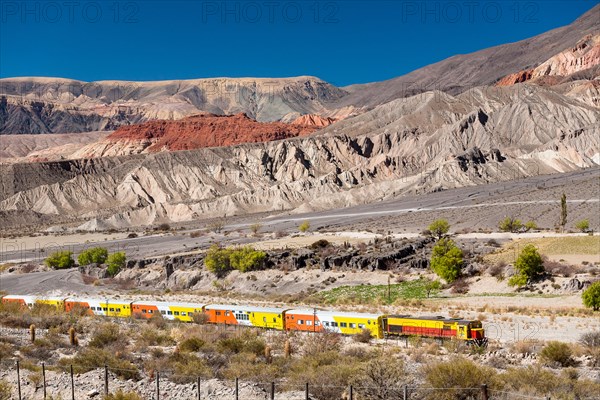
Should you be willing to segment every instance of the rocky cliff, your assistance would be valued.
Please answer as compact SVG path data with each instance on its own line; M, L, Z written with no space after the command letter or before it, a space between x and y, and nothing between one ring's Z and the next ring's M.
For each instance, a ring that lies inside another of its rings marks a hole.
M596 103L600 97L600 84L583 80L551 88L526 84L507 87L478 88L458 96L432 92L387 103L361 115L338 122L307 137L218 148L42 163L19 164L2 166L0 181L0 209L7 217L11 215L46 215L70 221L83 221L96 218L106 227L122 227L168 221L182 221L226 215L296 209L305 211L340 207L369 202L409 192L414 193L579 169L600 165L600 111Z
M7 134L40 133L62 133L113 130L120 126L158 119L177 119L204 113L223 115L243 113L259 121L290 121L304 114L325 114L329 111L325 104L344 96L346 92L317 78L304 77L267 79L255 78L223 78L174 81L142 82L112 81L86 82L53 78L12 78L0 79L0 133Z

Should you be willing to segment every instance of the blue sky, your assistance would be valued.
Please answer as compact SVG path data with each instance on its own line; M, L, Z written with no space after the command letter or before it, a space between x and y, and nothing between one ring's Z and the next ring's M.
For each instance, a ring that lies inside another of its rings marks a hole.
M489 1L260 1L85 1L4 1L0 2L0 77L29 76L65 77L89 81L110 79L139 80L184 79L221 76L238 77L273 77L313 75L340 86L389 79L456 54L467 53L492 46L524 39L571 22L596 4L594 0L544 1L511 0Z

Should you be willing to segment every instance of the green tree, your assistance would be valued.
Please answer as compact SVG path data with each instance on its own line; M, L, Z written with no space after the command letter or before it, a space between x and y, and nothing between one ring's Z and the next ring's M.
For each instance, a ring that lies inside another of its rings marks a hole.
M310 228L310 222L307 220L301 223L298 228L300 232L304 233L308 231Z
M98 264L104 264L108 256L108 252L106 248L97 247L95 248L91 248L83 251L79 254L78 259L78 265L87 265L95 263Z
M207 269L212 272L218 277L222 277L228 273L232 269L230 261L231 250L222 248L219 245L215 244L208 249L204 262Z
M440 277L448 282L452 282L459 277L463 263L463 253L461 249L457 247L453 240L447 238L442 238L437 242L432 251L431 266L432 270Z
M126 258L126 254L123 252L117 252L108 256L107 261L107 271L110 276L114 276L118 274L121 269L125 266Z
M55 269L63 269L70 268L75 266L75 262L73 258L73 252L69 251L59 251L52 254L46 258L45 263L48 267Z
M262 266L266 258L266 253L262 251L256 250L250 246L246 246L241 248L233 250L230 254L230 263L231 267L236 269L241 272L245 272L258 269Z
M522 222L518 219L511 216L512 217L507 217L500 222L499 225L499 229L504 232L510 232L515 233L519 232L522 228L523 226Z
M528 231L533 230L537 230L538 228L538 227L535 221L531 220L527 222L524 225L525 230Z
M582 220L577 222L576 224L576 228L577 228L582 232L587 232L589 229L589 221L588 219L584 219Z
M568 216L567 203L566 195L564 192L561 197L561 207L560 224L562 228L563 232L567 222L567 214Z
M543 259L534 245L529 244L525 246L519 255L515 263L515 274L510 279L508 283L512 286L525 286L528 281L536 277L544 272Z
M428 230L434 235L441 239L444 235L448 233L450 226L447 220L443 219L438 219L434 221L429 225Z
M600 281L596 281L587 288L582 294L583 305L596 311L600 310Z

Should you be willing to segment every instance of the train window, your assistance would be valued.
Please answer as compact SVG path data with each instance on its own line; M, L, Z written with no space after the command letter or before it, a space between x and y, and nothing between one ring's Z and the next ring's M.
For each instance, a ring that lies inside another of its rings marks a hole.
M164 310L162 310L160 311L162 315L166 315L166 311Z
M327 327L329 327L329 322L325 321L324 323L323 321L323 325Z
M173 315L172 311L168 311L168 315Z
M188 314L184 311L182 311L181 314L182 316L186 316Z
M349 326L351 328L356 328L356 324L354 323L350 323Z
M174 311L174 315L178 316L179 314L179 312L178 311Z
M303 325L304 323L304 321L303 320L299 320L297 321L298 325Z
M339 324L341 325L340 326L345 328L346 326L347 328L347 323L343 322Z
M276 322L277 319L274 317L273 320L273 322Z
M110 311L113 312L116 310L114 308L110 308Z
M219 316L221 315L221 312L220 311L216 311L216 315Z
M116 312L121 312L121 310L122 309L118 308L117 307Z
M149 310L148 311L149 314L153 314L153 310L151 309Z
M363 324L358 324L358 326L360 329L364 329L365 327L365 325Z
M307 327L308 326L312 326L312 321L308 320L306 322Z
M108 308L106 307L102 307L103 312L104 311L108 311Z
M91 310L95 311L95 307L91 307Z
M371 324L371 321L369 320L366 322L369 324Z
M146 309L142 309L142 313L145 314L146 314L147 310L146 312Z
M336 327L338 327L338 323L336 322L331 322L331 326Z
M229 311L226 311L225 314L225 316L229 316L230 315Z
M320 322L318 321L316 321L315 324L315 326L320 326Z

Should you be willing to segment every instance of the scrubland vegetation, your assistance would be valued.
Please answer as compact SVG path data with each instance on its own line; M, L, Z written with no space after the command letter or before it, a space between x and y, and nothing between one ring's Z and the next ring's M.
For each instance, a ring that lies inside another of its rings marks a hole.
M600 366L600 332L585 333L578 344L549 342L536 349L523 341L504 349L493 343L489 348L470 348L457 341L447 341L442 345L434 341L420 338L409 338L407 349L402 342L373 340L367 332L349 338L332 333L305 334L194 324L168 322L157 316L149 320L118 320L62 313L49 308L36 306L33 310L24 312L13 307L1 306L0 321L4 328L20 328L27 339L31 324L45 331L30 342L17 341L18 335L0 337L0 363L20 358L22 369L32 371L27 379L33 380L43 360L51 371L67 370L72 364L76 373L83 373L108 366L119 379L130 380L150 379L158 372L172 383L191 384L198 378L231 380L237 378L244 381L259 383L276 382L280 390L301 390L308 381L313 396L318 399L339 399L352 384L356 393L366 399L396 398L406 384L415 392L417 387L446 388L442 391L421 391L419 399L461 399L482 384L487 384L491 392L500 390L530 396L542 396L552 393L552 398L565 400L591 398L600 392L600 384L584 377L585 371ZM137 394L120 391L118 383L113 383L114 391L107 399L136 399ZM0 398L14 388L10 381L0 379ZM78 338L75 344L68 336L72 327Z

